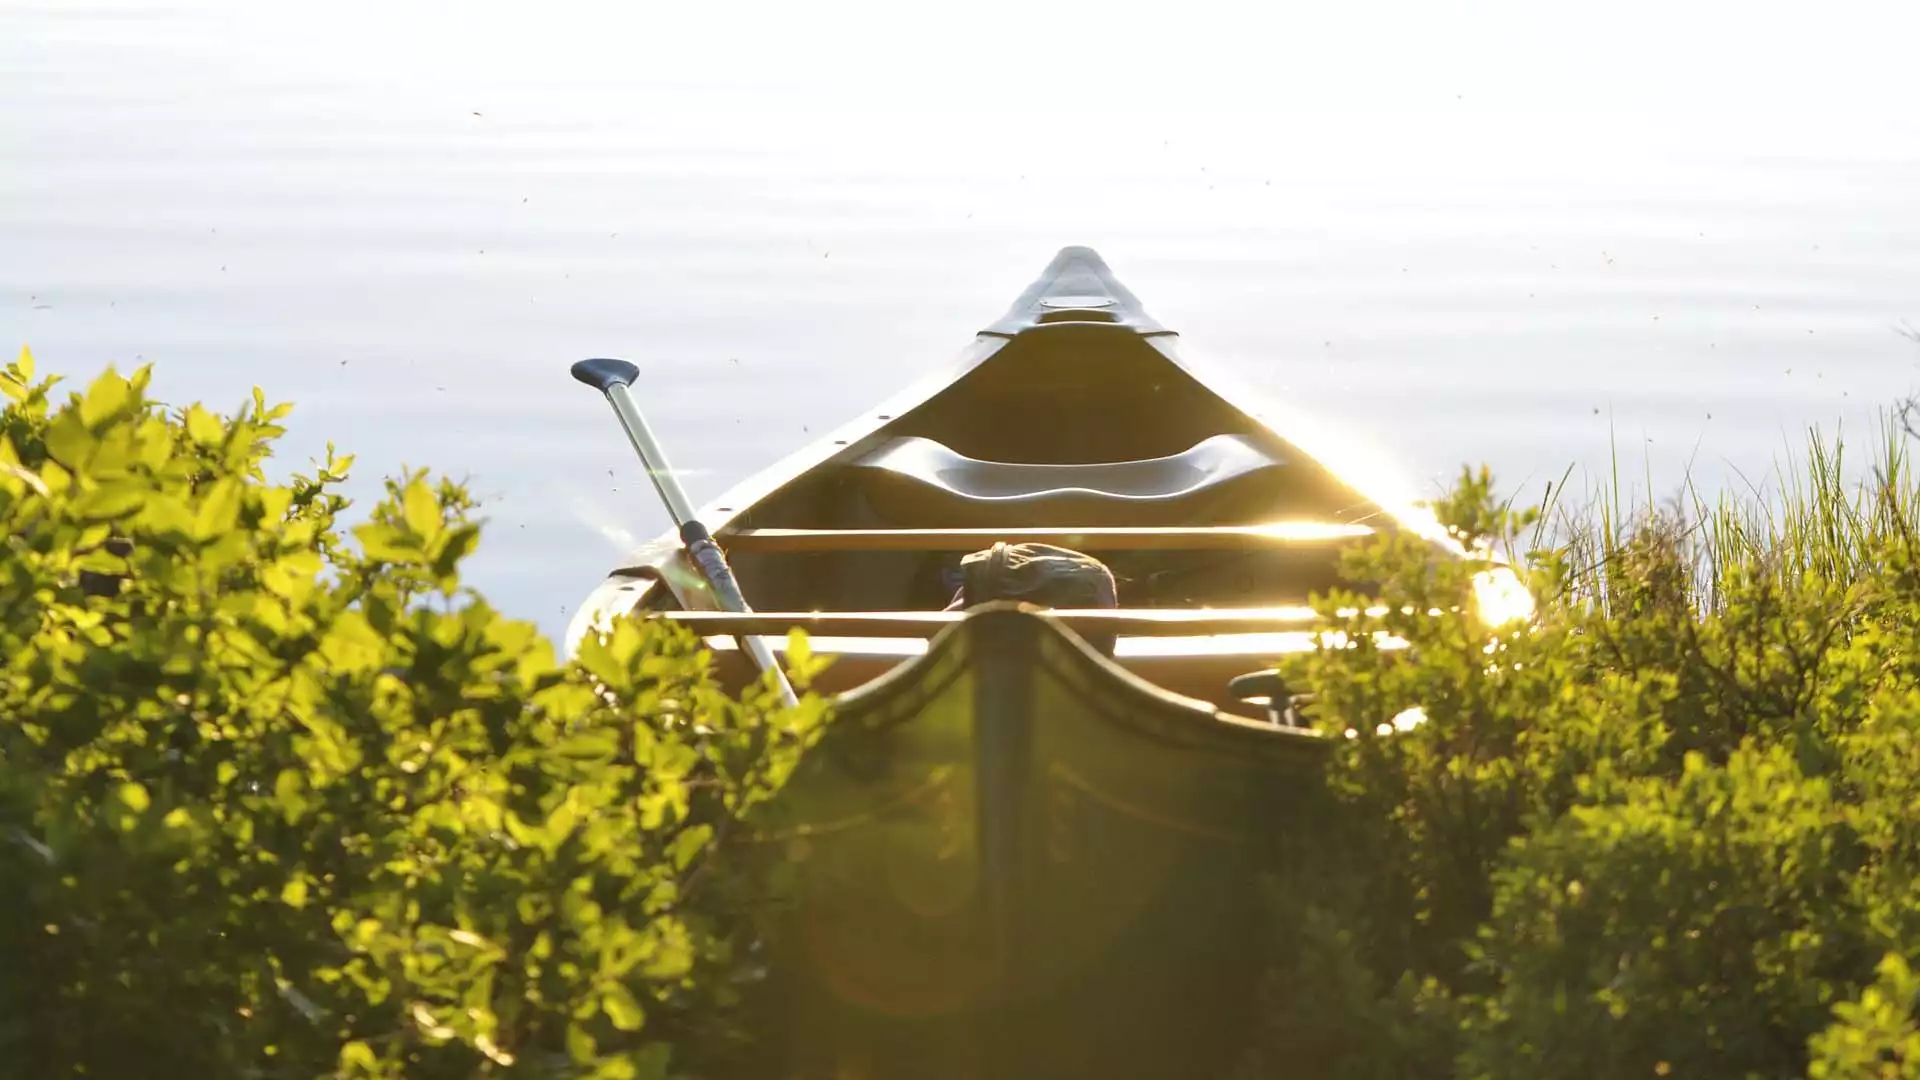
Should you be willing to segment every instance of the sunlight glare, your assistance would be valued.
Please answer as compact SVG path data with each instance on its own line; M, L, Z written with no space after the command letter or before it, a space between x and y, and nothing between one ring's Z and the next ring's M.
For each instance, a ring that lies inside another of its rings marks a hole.
M1478 616L1489 628L1497 629L1532 618L1535 608L1533 595L1510 567L1500 566L1477 574L1473 578L1474 607Z

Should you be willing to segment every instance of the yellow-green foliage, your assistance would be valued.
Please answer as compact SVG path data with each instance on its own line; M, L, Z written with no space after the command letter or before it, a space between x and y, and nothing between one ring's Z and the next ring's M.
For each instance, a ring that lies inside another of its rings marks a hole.
M822 725L820 700L783 710L770 686L735 701L713 683L693 637L629 624L565 664L529 626L502 618L458 583L480 531L461 488L409 474L351 531L339 525L344 459L280 485L261 472L286 410L255 397L234 416L154 405L142 370L56 402L25 356L0 378L0 902L0 1076L385 1077L754 1075L743 1016L773 866L736 856L737 822L776 793ZM1522 561L1540 608L1532 626L1491 629L1474 616L1465 564L1434 564L1418 541L1390 538L1355 557L1352 574L1378 584L1382 615L1353 594L1324 597L1323 611L1345 621L1345 645L1296 659L1289 674L1337 751L1271 884L1277 952L1246 1074L1343 1078L1920 1077L1920 494L1893 441L1873 484L1848 496L1825 449L1775 517L1722 507L1619 524L1617 502L1590 528ZM1512 534L1533 519L1497 510L1486 473L1468 474L1439 510L1467 541ZM1373 630L1400 635L1411 650L1378 649ZM1390 723L1417 704L1424 723Z
M1784 521L1728 516L1721 524L1650 514L1619 534L1535 552L1524 571L1541 602L1534 626L1493 632L1457 603L1470 567L1431 564L1414 542L1389 540L1356 557L1353 572L1381 584L1389 613L1350 619L1351 645L1304 656L1290 673L1338 747L1298 862L1276 870L1272 884L1278 947L1261 1043L1247 1059L1247 1076L1550 1078L1691 1077L1920 1077L1920 889L1920 536L1912 529L1920 493L1905 470L1880 468L1850 515L1833 498L1789 504ZM1467 539L1513 534L1528 523L1495 510L1485 474L1468 476L1440 511ZM1413 704L1425 709L1421 726L1379 734L1381 723ZM1364 632L1385 627L1411 643L1406 653L1378 650ZM1326 609L1358 605L1358 596L1332 596Z
M457 585L460 564L480 535L460 487L403 476L351 537L338 524L345 459L279 485L260 470L288 408L254 399L232 417L196 405L168 413L147 398L148 374L106 374L62 402L24 356L0 376L6 399L0 430L0 957L0 1075L31 1077L664 1076L678 1048L724 1052L741 946L754 933L753 876L728 856L729 827L778 789L822 721L818 697L784 711L769 688L735 701L714 684L691 636L628 625L565 665L530 626L504 618Z

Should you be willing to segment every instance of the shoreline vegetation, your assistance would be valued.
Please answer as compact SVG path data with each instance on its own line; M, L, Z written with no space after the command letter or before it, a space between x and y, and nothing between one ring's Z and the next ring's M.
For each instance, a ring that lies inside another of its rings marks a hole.
M671 627L626 625L566 663L532 626L497 614L458 577L481 532L464 489L421 472L395 477L363 525L342 527L347 458L334 456L280 485L262 473L288 408L254 398L232 415L152 403L145 369L60 395L26 355L0 373L0 507L9 549L0 571L0 943L0 1075L668 1078L756 1075L757 946L780 868L733 855L740 822L773 796L832 717L816 694L784 709L770 686L734 700L710 680L697 640ZM1472 567L1432 564L1418 541L1386 539L1352 558L1385 604L1321 597L1346 642L1283 665L1337 749L1268 881L1270 973L1236 1077L1920 1077L1920 493L1899 416L1891 413L1860 481L1848 480L1848 448L1815 432L1772 491L1629 505L1617 489L1520 510L1497 502L1490 474L1469 469L1434 509L1466 541L1504 549L1538 601L1531 625L1490 630L1464 608ZM1423 723L1377 730L1416 703ZM1413 648L1376 650L1383 628ZM814 669L800 649L799 690Z
M1238 1075L1353 1077L1920 1077L1920 651L1920 498L1903 410L1888 413L1861 479L1848 481L1844 444L1811 431L1804 454L1779 466L1775 491L1707 498L1690 487L1665 504L1626 505L1615 486L1582 503L1552 500L1519 513L1493 502L1488 474L1468 471L1436 510L1463 540L1508 552L1540 604L1532 627L1489 636L1461 618L1384 620L1412 646L1396 660L1353 632L1354 646L1295 659L1288 679L1311 690L1328 731L1354 730L1338 748L1296 859L1270 876L1275 963L1264 991L1265 1030ZM1431 610L1459 592L1455 568L1424 566L1413 546L1386 545L1360 558L1390 609ZM1426 721L1410 733L1375 736L1371 720L1418 701Z

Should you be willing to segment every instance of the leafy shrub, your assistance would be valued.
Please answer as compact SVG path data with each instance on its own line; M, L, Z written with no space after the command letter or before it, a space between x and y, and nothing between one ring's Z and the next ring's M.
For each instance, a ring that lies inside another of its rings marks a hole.
M1295 660L1289 676L1314 698L1316 725L1340 742L1296 861L1272 873L1277 950L1266 992L1266 1026L1242 1073L1342 1077L1919 1076L1912 962L1920 943L1920 692L1920 495L1893 439L1873 478L1853 497L1840 490L1837 451L1816 443L1807 483L1772 517L1728 506L1648 513L1605 533L1586 523L1542 544L1544 507L1516 515L1494 505L1487 473L1468 474L1437 510L1468 546L1517 545L1530 525L1536 545L1519 560L1539 607L1530 627L1489 627L1470 604L1472 565L1432 565L1414 540L1386 539L1354 557L1351 572L1378 585L1380 608L1344 619L1345 638ZM1324 613L1365 607L1357 594L1322 597ZM1411 648L1382 649L1370 635L1384 629ZM1616 506L1602 507L1609 530L1622 522Z
M1877 981L1862 990L1858 997L1835 1006L1836 1021L1813 1038L1810 1045L1812 1056L1808 1074L1811 1080L1841 1080L1845 1078L1873 1078L1877 1080L1909 1080L1920 1075L1920 1023L1916 1023L1916 1006L1920 1004L1920 981L1903 957L1889 953L1880 964Z
M261 471L288 408L254 399L230 418L195 405L168 412L148 398L148 372L104 375L58 404L25 355L0 375L7 402L0 429L0 729L0 1070L17 1076L654 1076L719 1067L731 1052L762 882L726 844L741 815L776 792L823 720L817 696L784 710L768 686L735 701L713 683L695 638L667 629L626 625L564 665L530 626L506 619L459 585L459 567L481 533L460 487L407 474L349 535L337 489L350 460L335 457L281 485Z
M1679 778L1637 777L1599 801L1583 801L1551 824L1517 841L1498 881L1480 961L1500 976L1471 1023L1464 1072L1490 1076L1632 1076L1676 1071L1683 1076L1798 1075L1797 1060L1808 1033L1820 1029L1834 998L1834 982L1872 968L1847 891L1858 858L1827 783L1804 776L1788 751L1747 744L1722 767L1690 754Z
M626 625L564 664L530 626L505 619L458 583L480 529L459 486L407 473L354 529L342 526L344 458L278 484L262 472L286 409L255 397L233 416L151 402L146 372L107 375L59 403L25 356L0 374L0 527L0 946L0 1074L250 1077L762 1075L747 1031L773 867L736 856L742 817L775 795L825 720L818 697L786 710L766 685L736 701L713 683L695 638L660 626ZM1262 1030L1240 1073L1357 1077L1920 1076L1920 494L1893 438L1871 484L1851 496L1821 443L1782 511L1703 506L1623 519L1615 504L1545 540L1546 507L1515 515L1495 505L1489 475L1469 473L1437 510L1469 546L1535 536L1519 563L1539 608L1528 626L1490 626L1471 603L1473 565L1432 562L1418 541L1387 537L1348 567L1380 593L1321 598L1345 635L1288 666L1337 751L1270 883L1275 948Z

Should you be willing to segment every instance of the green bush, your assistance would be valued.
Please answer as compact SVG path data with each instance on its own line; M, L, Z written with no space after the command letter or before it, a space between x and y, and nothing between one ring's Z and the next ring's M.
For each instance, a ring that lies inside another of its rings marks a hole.
M147 374L107 374L59 403L25 356L0 374L0 510L7 546L0 582L0 1076L183 1074L213 1078L764 1075L750 1039L759 955L779 867L739 856L742 817L776 794L826 720L817 696L785 710L767 685L736 701L712 681L697 639L660 626L626 625L564 664L530 626L502 618L458 582L480 528L460 487L410 472L350 530L338 457L282 484L262 472L286 411L258 394L232 417L150 401ZM1538 606L1530 624L1491 626L1472 604L1474 565L1432 562L1419 541L1385 538L1348 567L1380 593L1321 598L1346 635L1286 666L1336 753L1269 882L1276 953L1242 1074L1358 1078L1703 1076L1920 1077L1920 494L1892 435L1865 488L1841 485L1838 448L1819 444L1780 507L1701 504L1631 516L1604 502L1594 520L1498 508L1487 473L1469 473L1437 510L1467 544L1512 550Z
M739 1041L739 1013L765 882L726 842L744 813L776 792L824 718L817 696L783 710L770 686L735 701L716 685L692 636L629 624L564 665L529 625L505 619L459 585L459 568L481 532L461 488L414 473L396 480L362 525L342 528L344 459L279 485L261 471L287 411L260 396L229 418L195 405L168 412L148 398L148 373L106 374L60 403L25 355L0 375L7 401L0 433L0 769L0 1072L17 1076L373 1077L534 1076L653 1077L720 1068Z
M1539 607L1527 628L1490 628L1467 602L1472 565L1431 565L1412 540L1387 540L1356 556L1351 571L1379 586L1382 612L1346 618L1346 640L1296 659L1289 670L1299 689L1315 694L1314 722L1339 743L1295 862L1272 873L1277 951L1265 994L1265 1025L1243 1074L1345 1077L1920 1076L1914 965L1920 934L1920 497L1895 437L1863 488L1843 491L1835 448L1816 443L1801 486L1770 512L1724 504L1622 516L1616 503L1552 536L1543 528L1549 506L1514 515L1494 505L1489 476L1469 473L1437 512L1469 546L1518 549L1529 525L1534 546L1517 557ZM1359 595L1323 597L1325 612L1362 607ZM1380 648L1373 632L1397 634L1410 649ZM1391 722L1417 704L1423 723Z

